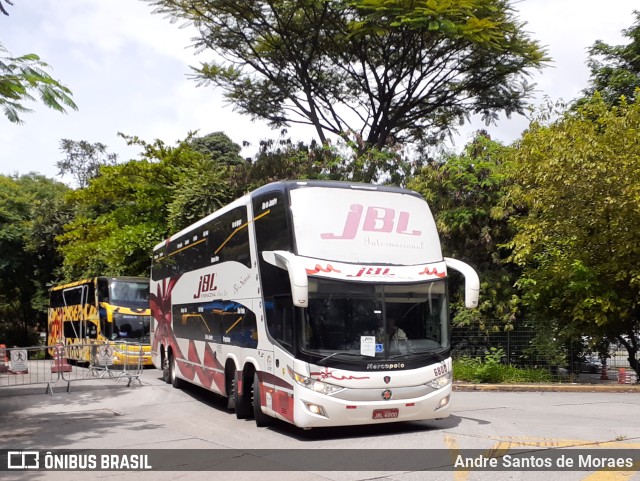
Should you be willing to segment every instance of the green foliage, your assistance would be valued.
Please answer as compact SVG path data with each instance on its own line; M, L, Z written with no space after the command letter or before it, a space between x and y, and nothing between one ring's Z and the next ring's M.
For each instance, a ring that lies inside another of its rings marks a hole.
M55 276L61 262L61 258L55 248L54 237L62 231L62 226L68 221L70 214L63 204L63 196L69 189L62 184L34 174L17 177L0 176L0 342L10 345L27 346L36 344L38 330L43 332L46 321L46 315L42 308L46 304L48 297L48 286Z
M229 170L214 161L204 160L186 170L177 182L171 186L172 198L167 207L167 219L169 232L173 233L182 229L231 202L237 197L235 187L229 184Z
M90 179L97 177L101 166L106 165L115 165L117 158L116 154L108 153L106 145L98 142L92 144L86 141L75 141L68 139L62 139L60 143L60 149L65 155L64 159L56 163L59 170L59 175L63 176L69 174L74 176L78 186L82 188L86 187Z
M142 148L141 160L132 160L122 164L100 166L99 175L89 179L88 187L71 192L67 200L75 209L74 219L66 225L64 233L57 238L60 244L60 251L64 257L63 277L67 280L99 275L148 275L151 262L150 257L154 246L163 239L232 200L237 192L236 186L226 181L230 163L237 163L239 148L223 134L217 133L200 138L191 135L175 147L168 146L158 140L150 144L135 137L124 137L129 143Z
M321 146L314 142L308 145L303 142L292 142L290 138L286 138L286 130L282 130L280 138L261 141L258 152L253 161L237 172L245 178L239 182L247 185L247 190L251 190L268 183L281 180L300 179L331 179L336 180L344 178L344 168L340 158L333 148Z
M623 339L622 334L634 340L640 326L640 244L640 147L638 136L640 125L640 98L634 103L628 103L623 99L619 105L611 107L598 94L547 126L541 121L533 123L510 155L514 184L508 196L508 202L524 207L528 214L512 219L517 232L509 246L513 249L512 260L525 270L518 284L524 294L524 303L541 317L555 320L556 331L552 334L557 340L570 339L582 335ZM631 365L638 371L637 344L629 351Z
M485 132L479 132L474 140L468 144L460 155L449 155L437 162L431 161L409 182L409 187L421 193L427 200L434 213L445 255L464 260L474 266L481 280L480 306L474 310L464 310L460 286L455 284L452 292L457 300L453 306L453 321L456 326L476 326L484 332L511 328L516 320L519 306L517 293L513 286L519 275L518 269L505 263L510 251L499 247L511 239L514 233L508 222L511 211L503 206L509 181L504 170L503 161L506 148L488 137Z
M34 101L36 95L44 105L55 110L66 113L65 107L78 110L71 97L71 91L66 87L46 73L47 64L34 54L28 54L18 57L11 57L5 47L0 43L0 107L9 121L15 123L22 123L21 114L33 111L25 106L25 102Z
M227 135L222 132L214 132L201 137L191 135L187 142L188 146L195 151L200 153L208 160L213 161L219 164L228 165L235 165L242 164L244 160L240 156L241 147L230 140Z
M636 98L636 89L640 88L640 11L634 11L635 23L621 33L631 41L626 45L610 45L598 40L589 50L588 66L591 72L590 86L584 91L588 99L597 91L606 102L613 105L618 103L623 95L629 102Z
M323 0L236 2L217 0L149 0L157 13L192 22L200 31L194 47L214 50L217 59L194 68L194 77L203 84L211 83L220 88L239 112L267 121L277 129L294 123L314 126L320 143L327 146L331 135L353 142L359 156L373 148L380 151L413 142L434 144L472 114L479 114L491 122L498 112L521 113L532 90L526 81L531 70L541 68L548 59L539 44L529 38L507 0L466 0L457 2L362 0Z
M261 141L259 150L254 159L235 169L234 179L237 184L246 186L248 191L268 183L279 180L298 179L319 179L361 182L379 182L384 179L385 184L404 185L406 181L416 170L421 163L404 159L402 153L393 149L369 149L356 156L350 142L340 141L331 146L321 145L314 141L308 144L300 141L294 143L286 135L286 129L282 130L280 138Z
M529 382L533 383L546 382L550 382L552 379L550 372L544 369L520 368L514 366L503 364L501 362L504 356L504 351L499 348L491 348L490 353L483 359L479 357L464 357L453 362L454 380L478 383L524 383Z

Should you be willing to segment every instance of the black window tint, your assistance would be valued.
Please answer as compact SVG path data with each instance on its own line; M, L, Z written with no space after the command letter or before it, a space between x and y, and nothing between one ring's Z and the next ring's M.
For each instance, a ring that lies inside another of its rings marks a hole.
M229 261L234 261L239 262L247 267L251 267L248 227L247 207L240 207L233 210L212 221L209 225L208 250L211 257L208 264Z
M284 192L276 192L264 194L253 198L254 219L257 248L258 252L266 251L279 250L292 251L292 239L287 218L288 208Z
M289 352L293 352L293 339L294 317L295 311L290 297L278 297L266 303L265 310L267 317L267 328L270 335L280 345Z
M257 347L257 325L255 313L239 303L232 301L214 301L211 302L173 306L173 328L177 338L182 338L249 347Z
M98 278L97 284L98 286L98 302L109 302L109 286L107 278Z
M63 299L62 292L61 290L52 290L50 296L50 307L53 308L63 307L64 305Z
M251 268L251 263L248 228L247 206L241 206L224 214L170 242L166 245L154 251L152 273L152 279L157 280L191 271L222 262L235 261Z

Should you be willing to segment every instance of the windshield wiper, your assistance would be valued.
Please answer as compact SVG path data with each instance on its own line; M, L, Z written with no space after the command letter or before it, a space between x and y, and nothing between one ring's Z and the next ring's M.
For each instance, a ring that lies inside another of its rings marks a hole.
M361 358L362 356L363 355L357 353L343 352L335 352L318 361L317 364L320 364L332 357L339 355L352 356Z

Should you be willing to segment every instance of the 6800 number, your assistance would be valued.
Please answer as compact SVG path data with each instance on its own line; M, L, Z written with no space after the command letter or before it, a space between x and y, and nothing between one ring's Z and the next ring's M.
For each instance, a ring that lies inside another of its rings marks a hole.
M441 376L447 373L448 371L446 364L442 364L437 367L434 368L434 373L436 377Z

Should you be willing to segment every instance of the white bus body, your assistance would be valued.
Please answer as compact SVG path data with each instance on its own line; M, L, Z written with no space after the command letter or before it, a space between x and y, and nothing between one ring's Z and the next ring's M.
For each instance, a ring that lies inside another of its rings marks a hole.
M464 274L467 307L477 307L479 283L475 270L458 260L443 258L435 223L426 202L416 192L395 188L338 182L289 181L269 184L245 196L178 233L154 248L150 301L153 315L152 346L154 364L165 371L165 380L179 387L184 380L228 397L228 405L239 418L254 417L260 427L277 418L303 428L354 425L447 417L451 390L450 326L446 280L448 267Z

